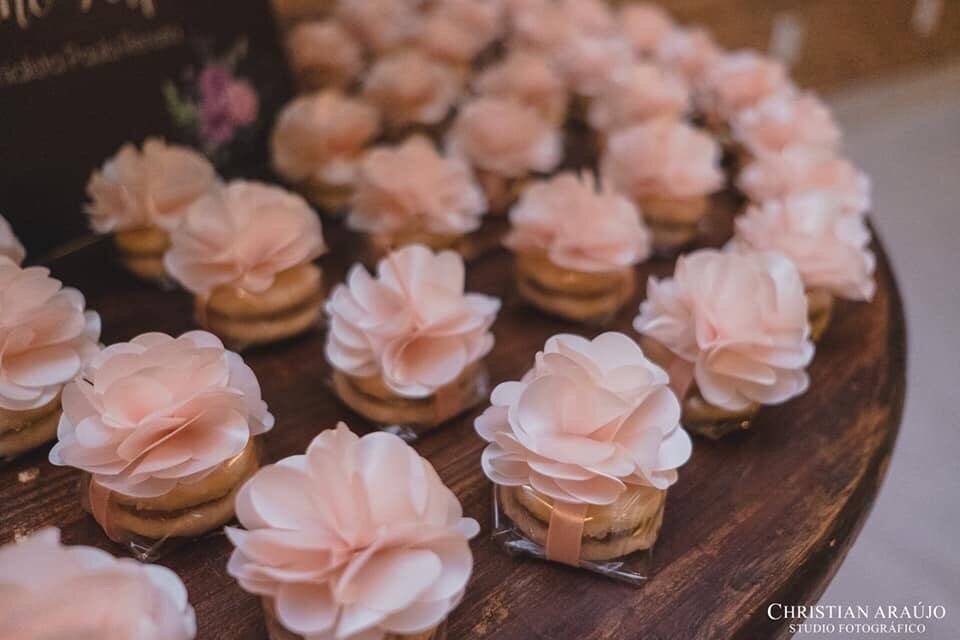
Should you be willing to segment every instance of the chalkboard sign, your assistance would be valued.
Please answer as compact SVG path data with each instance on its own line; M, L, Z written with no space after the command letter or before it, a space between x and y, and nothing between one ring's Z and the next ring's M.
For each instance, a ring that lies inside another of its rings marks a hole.
M139 142L150 134L193 145L207 153L225 176L256 174L266 165L266 137L277 109L289 96L289 83L268 0L0 0L0 208L34 258L89 232L83 210L85 183L91 171L127 141Z

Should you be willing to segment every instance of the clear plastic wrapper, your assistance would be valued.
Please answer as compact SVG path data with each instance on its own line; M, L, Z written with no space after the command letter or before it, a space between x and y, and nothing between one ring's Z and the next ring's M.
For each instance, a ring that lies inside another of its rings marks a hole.
M249 347L276 342L299 335L320 326L325 295L323 285L322 270L312 263L305 263L278 273L274 285L262 292L250 292L236 286L216 288L211 295L195 298L195 317L199 326L217 335L230 350L241 351Z
M350 376L339 371L334 371L332 385L339 399L351 409L384 430L395 434L408 441L414 440L424 433L440 426L447 421L476 406L487 398L490 390L489 375L485 366L481 361L468 366L455 381L441 388L433 395L423 398L405 398L397 395L387 388L380 377L360 378Z
M133 556L142 561L156 559L165 546L176 540L197 537L219 528L234 518L234 498L241 485L259 468L259 448L255 440L251 440L241 453L220 465L201 480L191 483L179 483L172 491L157 497L141 498L120 494L99 484L87 472L82 476L80 489L83 508L91 514L112 541L126 547Z
M594 505L557 502L529 486L511 487L494 485L493 538L511 554L524 555L586 569L631 584L640 584L648 577L653 548L662 522L666 491L646 486L629 486L622 496L611 505Z
M515 276L518 295L524 300L541 310L564 319L602 326L610 322L617 313L632 297L636 287L636 274L631 266L615 272L593 273L574 271L556 265L549 261L545 255L531 252L523 252L516 255Z
M268 633L269 640L304 640L304 637L285 629L277 618L271 599L264 597L262 601L265 623ZM383 640L448 640L446 619L433 629L415 634L388 634L384 636Z

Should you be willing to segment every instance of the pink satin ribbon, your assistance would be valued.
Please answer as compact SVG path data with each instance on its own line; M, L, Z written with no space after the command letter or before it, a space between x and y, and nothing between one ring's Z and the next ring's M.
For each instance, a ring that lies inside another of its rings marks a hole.
M88 485L88 497L91 513L95 519L100 525L109 539L120 544L121 541L119 533L115 528L110 514L109 507L112 491L102 486L91 475Z
M588 507L587 503L572 503L560 501L554 501L548 526L545 550L547 559L573 566L579 566L586 512Z

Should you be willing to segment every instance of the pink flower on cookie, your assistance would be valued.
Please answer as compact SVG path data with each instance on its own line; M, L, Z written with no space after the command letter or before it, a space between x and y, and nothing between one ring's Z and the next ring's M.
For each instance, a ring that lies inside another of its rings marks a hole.
M263 292L273 284L277 273L315 259L326 250L319 218L302 197L277 187L255 182L235 181L197 201L188 212L182 225L171 236L172 244L164 259L166 270L186 288L197 295L207 295L220 285L235 286L250 292Z
M66 383L73 379L99 350L100 318L96 312L85 310L85 299L77 289L65 288L42 267L20 267L5 256L0 256L0 382L0 409L24 411L41 407L53 401Z
M779 404L806 391L810 381L805 369L812 359L815 348L809 338L806 297L799 272L789 259L780 254L754 252L743 254L704 249L679 257L672 278L649 279L646 298L633 325L637 331L659 342L677 357L691 364L698 390L710 404L733 411L745 409L753 403Z
M645 485L664 490L677 480L676 469L687 461L691 452L691 439L679 424L681 406L668 386L667 374L646 358L635 341L620 333L605 333L591 340L567 334L551 337L535 359L534 366L521 380L499 384L490 396L492 405L474 423L479 436L490 443L481 455L484 471L494 483L509 486L531 485L534 489L557 500L601 505L614 503L628 485Z
M63 391L63 413L58 430L58 442L50 452L50 461L55 465L72 466L89 472L100 485L125 495L141 497L163 496L180 482L196 483L244 450L251 438L272 428L274 420L261 398L258 379L238 354L225 350L219 339L204 331L191 331L176 338L160 333L141 334L130 342L111 345L98 354Z
M480 531L475 520L463 517L460 503L425 459L395 435L379 432L359 438L342 424L317 436L303 455L292 456L261 470L242 487L237 498L237 517L245 529L227 527L227 533L235 549L226 568L245 590L268 599L279 623L289 631L310 638L335 638L345 640L378 640L387 636L426 633L442 622L461 599L472 571L473 558L467 541Z
M482 294L464 293L465 268L462 258L452 251L434 253L422 245L408 245L390 254L379 262L376 277L370 275L362 265L352 267L345 282L331 292L327 307L331 322L326 350L327 360L337 369L355 377L380 375L388 388L403 397L418 398L430 396L440 388L456 380L466 367L484 357L493 348L494 338L490 328L500 307L500 300Z

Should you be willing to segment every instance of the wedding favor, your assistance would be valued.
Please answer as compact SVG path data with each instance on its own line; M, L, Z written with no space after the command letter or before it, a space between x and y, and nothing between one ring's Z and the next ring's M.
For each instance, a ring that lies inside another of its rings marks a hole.
M500 300L482 294L464 293L464 261L452 250L435 253L422 245L410 245L390 253L378 263L375 277L359 264L352 266L344 283L333 289L327 304L329 323L326 356L334 370L333 383L337 395L347 406L377 425L411 438L444 422L481 402L488 391L488 377L482 361L494 346L494 338L490 330L500 306Z
M51 527L42 529L19 541L0 547L0 636L11 640L78 639L117 640L121 638L143 640L194 640L197 630L195 614L189 603L187 590L178 575L164 566L141 563L132 559L118 559L99 549L87 546L65 546L60 543L60 531Z
M348 97L334 89L297 97L280 112L274 129L271 143L272 165L279 175L304 194L306 198L329 214L342 214L352 195L358 166L365 150L379 132L379 114L375 108L359 100Z
M121 261L132 273L147 280L162 281L165 276L163 257L170 244L169 234L179 225L187 209L196 201L217 187L218 179L214 168L202 155L188 148L166 144L161 139L149 138L139 150L133 144L126 144L97 171L93 173L86 187L90 200L87 209L93 231L102 234L111 233Z
M510 99L535 109L546 122L555 127L561 127L566 119L569 96L563 79L551 64L547 57L525 49L517 49L506 54L503 59L491 65L476 75L473 81L473 88L480 95Z
M487 205L482 189L476 182L468 165L460 159L441 155L427 138L417 135L396 146L375 147L368 152L359 166L352 206L346 220L347 226L356 231L365 233L370 257L374 260L403 245L420 243L435 249L454 249L468 259L476 256L482 249L474 232L480 228Z
M474 168L478 181L485 191L489 214L505 214L515 201L532 175L545 174L555 169L562 159L563 147L561 131L543 119L537 110L508 98L482 97L470 101L462 106L446 138L446 150L452 156L461 157Z
M336 429L321 432L302 455L291 456L262 469L243 486L237 497L237 516L243 528L227 527L226 532L235 547L226 570L246 590L261 597L270 640L303 640L307 638L336 638L340 640L443 640L446 617L460 603L472 570L473 560L468 541L480 531L476 521L462 516L461 505L427 461L395 435L377 432L358 438L341 422Z
M749 206L744 214L736 219L736 234L732 242L733 248L743 250L777 251L791 259L798 269L807 292L809 320L813 339L818 341L830 323L835 297L857 301L868 301L872 299L876 286L873 277L876 262L875 257L869 249L870 233L862 216L846 212L842 201L829 192L808 191L795 193L780 200L769 200L760 205Z
M696 240L701 222L709 212L709 196L724 186L725 179L720 167L720 147L711 136L681 121L666 119L659 119L618 131L609 138L601 162L603 179L634 201L652 231L654 248L660 253L671 254Z
M735 431L748 428L761 405L779 404L805 392L810 384L806 369L814 354L807 317L807 301L800 275L791 261L779 253L741 253L701 250L678 257L673 278L649 278L647 296L633 325L643 336L641 343L646 354L669 372L671 385L681 401L685 428L714 439Z
M226 350L214 335L195 330L176 338L160 333L141 334L130 342L111 345L95 356L63 392L64 413L58 428L58 441L49 454L54 465L77 467L85 472L80 500L112 541L126 545L139 558L153 557L165 539L194 537L219 528L234 517L234 497L241 484L259 467L254 437L271 429L275 420L260 397L260 388L254 373L237 354Z
M646 358L636 342L621 333L605 333L591 340L571 335L555 335L535 357L533 368L519 381L503 382L493 390L490 407L474 422L478 434L489 443L482 455L483 472L495 483L494 537L509 551L580 567L636 584L646 578L650 553L661 527L668 488L677 481L677 470L691 455L691 439L679 424L680 406L669 386L666 372Z
M539 309L570 320L601 324L611 319L632 296L635 289L635 265L650 255L650 235L636 209L629 200L609 190L599 190L592 175L577 176L567 171L549 180L532 184L510 212L511 231L504 242L515 254L514 274L519 295Z
M322 272L312 261L326 251L319 218L301 197L274 186L254 182L236 181L198 201L190 208L182 224L172 235L172 246L164 258L167 271L195 296L195 317L198 325L215 333L235 349L274 342L303 333L316 326L321 314L323 302Z
M61 411L61 390L99 350L100 318L96 312L85 310L84 296L74 288L65 288L42 267L22 268L5 256L0 254L0 343L2 347L0 364L0 461L12 458L55 439Z
M348 30L335 20L310 20L299 23L290 30L286 37L286 47L291 69L300 90L306 92L330 88L349 89L357 80L364 66L364 53L362 48Z

